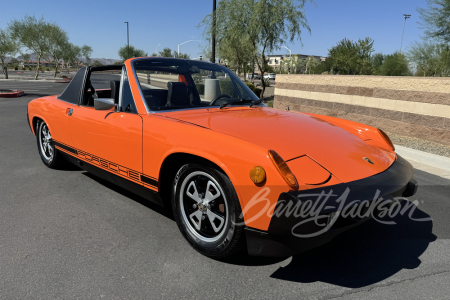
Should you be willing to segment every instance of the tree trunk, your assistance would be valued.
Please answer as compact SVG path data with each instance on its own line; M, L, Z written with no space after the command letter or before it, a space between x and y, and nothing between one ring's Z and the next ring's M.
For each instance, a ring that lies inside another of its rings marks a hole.
M5 68L5 63L3 57L2 59L2 70L5 75L5 79L8 79L7 65Z
M55 65L55 69L54 78L56 78L58 66L59 62L56 62Z
M38 58L36 70L35 80L37 80L39 74L40 60L41 56L39 53Z
M260 99L264 99L265 88L266 88L264 79L264 75L266 68L264 67L262 68L261 69L261 77L262 91L260 97ZM263 51L262 56L262 66L265 66L265 56Z
M246 81L246 73L245 62L243 65L243 69L244 81Z
M255 51L253 51L253 55L252 68L252 76L251 81L254 85L254 78L255 70L254 72L255 66Z

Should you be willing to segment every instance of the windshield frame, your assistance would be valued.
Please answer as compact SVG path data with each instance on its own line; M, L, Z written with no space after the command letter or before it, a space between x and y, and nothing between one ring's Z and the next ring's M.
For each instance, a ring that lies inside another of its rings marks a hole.
M142 90L141 85L138 78L135 67L135 62L143 60L153 60L157 61L164 60L170 60L188 62L186 63L192 62L196 64L204 65L208 67L208 64L213 65L209 67L217 68L221 71L228 74L234 85L239 94L241 93L237 87L237 85L250 95L254 95L253 99L247 99L249 100L253 100L253 104L254 103L260 100L248 86L232 71L226 67L218 64L214 64L209 62L193 60L185 59L174 58L152 57L145 57L139 58L132 59L130 65L138 87L141 98L147 112L148 113L164 113L176 111L187 110L221 108L218 105L210 106L183 107L159 110L152 110L148 105L143 94ZM261 102L252 107L266 107L266 105ZM238 104L240 105L233 104L233 106L250 106L247 104Z

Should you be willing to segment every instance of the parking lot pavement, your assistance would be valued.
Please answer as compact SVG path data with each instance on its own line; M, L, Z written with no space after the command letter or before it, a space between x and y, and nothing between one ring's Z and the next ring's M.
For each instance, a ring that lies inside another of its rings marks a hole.
M431 217L432 221L414 221L407 214L393 218L397 225L384 225L375 221L370 221L342 235L323 247L285 259L275 259L248 257L245 253L220 261L207 258L193 251L183 239L169 213L139 197L78 169L63 171L50 170L43 165L38 154L35 137L31 133L26 120L26 105L33 97L60 93L66 85L54 83L47 87L45 82L38 84L19 83L23 89L38 90L31 95L12 99L0 99L0 156L2 165L0 175L1 206L0 213L0 298L5 299L148 299L157 298L198 299L241 298L266 299L362 299L386 299L421 298L448 299L450 272L450 220L450 180L417 170L415 176L421 186L413 200L419 200L419 206L411 217L417 219ZM8 88L7 84L1 81L0 88Z

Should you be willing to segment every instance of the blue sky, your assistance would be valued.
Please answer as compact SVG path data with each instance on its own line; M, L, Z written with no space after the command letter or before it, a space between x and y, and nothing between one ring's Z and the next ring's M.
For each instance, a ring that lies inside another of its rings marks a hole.
M178 44L191 39L201 40L202 32L197 26L201 19L212 11L212 1L186 0L168 0L164 1L146 0L121 1L117 0L81 0L73 1L35 0L20 0L20 8L11 2L7 1L5 12L0 20L0 28L5 28L11 19L20 19L25 15L43 16L45 20L55 22L68 32L71 42L79 45L86 44L91 45L94 51L91 57L118 58L117 49L126 44L126 20L130 25L130 44L151 54L160 43L159 50L165 47L176 49ZM316 0L316 6L308 3L306 13L311 29L311 35L305 30L302 36L303 47L299 40L285 45L294 53L326 56L330 48L343 38L355 39L369 37L375 39L375 52L392 53L400 48L404 20L402 16L406 13L413 15L407 22L403 45L404 49L414 41L419 40L422 33L417 23L419 19L416 10L417 6L426 7L426 0L380 0L376 1L358 0ZM190 42L180 47L181 52L190 54L192 59L200 55L199 42ZM275 53L287 54L287 50L283 48Z

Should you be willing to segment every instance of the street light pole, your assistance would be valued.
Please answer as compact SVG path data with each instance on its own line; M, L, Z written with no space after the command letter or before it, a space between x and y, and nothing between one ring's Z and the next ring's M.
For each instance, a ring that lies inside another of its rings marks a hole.
M129 43L129 22L123 22L127 24L127 50L128 58L130 58L130 54L129 50L130 52Z
M158 56L157 48L158 50L158 47L162 44L160 44L156 47L155 54L156 52L156 56Z
M212 41L212 49L211 62L214 63L215 63L215 49L216 43L215 39L216 21L216 0L213 0L213 24Z
M189 40L180 44L178 44L178 49L177 54L178 52L178 58L180 55L180 46L189 42L195 41L198 42L202 43L201 42L200 40Z
M291 50L285 46L280 46L287 49L290 53L290 64L292 64L292 61ZM288 74L290 74L290 69L288 66Z
M400 53L401 55L402 47L403 40L406 24L406 20L410 18L412 16L408 14L405 14L403 15L405 19L403 32L402 37L401 45L400 49Z

